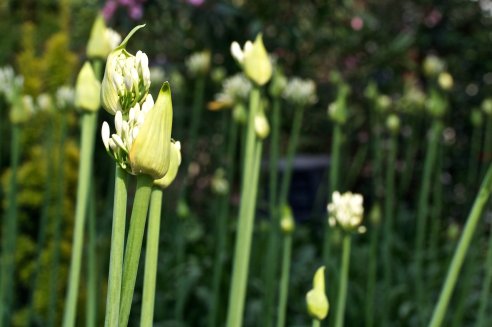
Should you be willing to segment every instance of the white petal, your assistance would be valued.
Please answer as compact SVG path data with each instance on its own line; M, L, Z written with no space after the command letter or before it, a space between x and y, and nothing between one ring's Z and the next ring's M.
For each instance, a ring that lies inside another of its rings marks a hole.
M123 119L121 111L117 111L115 117L115 123L116 133L120 135L122 134L122 131Z
M101 133L103 143L106 149L106 151L109 151L109 145L110 133L110 129L109 124L105 121L104 121L102 126Z
M233 57L240 63L242 63L244 59L244 54L240 47L239 43L235 41L231 44L231 46L230 50Z

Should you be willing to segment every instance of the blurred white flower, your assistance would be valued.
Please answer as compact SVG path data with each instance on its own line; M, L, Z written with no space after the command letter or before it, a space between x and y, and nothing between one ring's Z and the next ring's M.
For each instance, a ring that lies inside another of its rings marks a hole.
M311 105L317 102L316 85L313 80L309 79L304 80L295 76L294 78L290 79L284 89L282 95L283 98L292 103L301 106Z
M188 71L190 75L195 76L207 74L210 68L211 64L211 55L209 51L198 52L194 53L187 58L185 63Z
M336 190L332 195L332 202L327 207L329 215L329 222L330 226L334 226L338 225L347 232L356 231L363 233L366 229L361 225L362 223L364 210L363 207L363 199L362 195L349 192L341 194Z
M65 109L70 107L73 106L74 102L75 93L73 88L69 86L62 86L56 90L56 104L59 110L60 109Z
M4 95L8 102L12 104L15 98L19 95L23 85L24 80L22 75L15 75L14 69L10 66L6 66L1 68L0 69L0 93Z

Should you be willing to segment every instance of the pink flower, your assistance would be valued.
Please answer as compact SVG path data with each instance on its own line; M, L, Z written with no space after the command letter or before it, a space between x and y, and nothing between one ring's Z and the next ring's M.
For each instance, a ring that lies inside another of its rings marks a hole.
M191 5L196 7L200 6L204 4L205 0L186 0L187 3Z
M353 30L358 31L362 29L364 25L364 21L358 16L356 16L352 18L350 24Z

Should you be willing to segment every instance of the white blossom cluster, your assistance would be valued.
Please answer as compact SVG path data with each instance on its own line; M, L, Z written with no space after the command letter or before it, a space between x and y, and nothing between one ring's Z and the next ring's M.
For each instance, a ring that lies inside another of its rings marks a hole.
M14 101L15 97L19 95L23 85L24 80L22 75L15 75L13 68L9 66L4 67L0 68L0 93L4 95L7 100L11 103Z
M246 101L252 88L251 82L241 73L232 76L224 80L221 92L215 95L215 97L218 102L231 106L237 103Z
M211 59L210 52L206 51L194 53L188 57L185 63L188 71L192 76L203 75L209 71L211 63Z
M341 194L336 190L332 195L332 202L327 207L329 215L329 223L332 227L339 225L344 230L349 232L352 231L357 231L361 233L365 232L365 227L361 226L363 218L364 209L363 208L363 199L362 195L349 192Z
M296 105L302 106L311 105L317 102L316 85L313 80L309 79L303 79L296 77L289 80L283 91L282 96L287 101Z
M73 88L69 86L62 86L56 90L56 104L59 109L65 109L70 107L74 105L75 92Z

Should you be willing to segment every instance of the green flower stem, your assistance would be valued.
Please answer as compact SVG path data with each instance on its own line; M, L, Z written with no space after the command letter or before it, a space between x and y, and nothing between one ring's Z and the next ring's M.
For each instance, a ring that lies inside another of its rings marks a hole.
M9 183L8 202L8 208L6 221L4 225L3 236L2 264L0 269L0 326L4 326L10 325L9 321L14 299L14 292L15 252L17 233L17 218L18 214L17 209L17 173L20 156L20 139L21 127L17 124L13 124L11 132L11 161L10 166L11 170ZM7 319L7 325L5 324Z
M384 254L384 290L391 290L392 276L392 239L394 227L393 228L395 217L395 175L397 155L398 136L395 132L390 137L386 171L385 204L384 211L385 209L384 220L384 246L383 250ZM386 301L386 310L384 310L383 322L383 326L386 326L389 319L388 315L390 314L389 305L390 307L390 301Z
M43 202L37 238L37 247L38 251L31 283L31 295L28 312L28 322L34 324L35 316L35 304L36 292L39 283L41 263L43 254L46 250L45 246L48 226L49 224L49 213L52 202L52 195L54 169L55 164L51 164L46 161L46 170L45 187L43 197ZM54 127L50 124L47 135L45 135L45 139L44 150L48 158L53 158L54 154L53 149L54 135L52 128Z
M445 316L450 299L455 286L462 266L478 222L482 215L484 209L488 202L492 188L492 165L490 165L484 180L483 181L468 218L461 237L452 259L443 288L440 294L439 299L435 307L429 327L437 327L441 325Z
M374 296L376 283L377 273L378 250L380 231L381 229L379 225L372 225L372 228L370 230L370 255L368 271L368 280L366 300L366 306L365 317L366 327L370 327L374 326L374 319L375 315L374 300L375 300Z
M265 258L266 274L265 282L266 290L266 304L266 322L265 326L271 326L272 322L275 294L277 293L276 289L277 283L275 282L278 271L279 239L280 212L287 202L293 169L293 164L303 120L304 108L299 106L295 108L294 114L286 156L286 162L282 177L278 199L278 204L270 209L272 217L268 249L268 254ZM272 135L272 147L276 149L276 153L272 153L273 162L270 167L270 173L276 181L271 181L270 187L276 189L278 165L279 128L280 120L279 108L274 108L272 120L277 120L273 124L277 128L276 135ZM276 192L271 194L274 198L269 201L276 201Z
M119 327L127 327L130 314L137 274L141 250L150 198L153 181L150 176L142 174L137 176L137 187L134 200L131 217L124 257L121 293L119 320Z
M235 169L235 162L234 158L236 153L238 140L238 123L231 119L229 123L230 125L227 149L226 162L226 179L227 177L229 187L227 191L221 196L219 206L219 217L217 223L217 239L216 250L213 274L213 291L211 309L208 322L209 327L213 327L217 326L218 315L221 302L221 296L220 287L225 264L227 256L228 242L228 221L230 208L229 201L230 190L233 184ZM236 105L244 106L241 103Z
M328 202L331 202L331 196L334 191L338 190L339 186L340 165L341 150L343 139L343 127L341 124L335 123L333 133L332 146L330 162L329 179ZM328 219L324 219L324 230L325 228L324 234L323 249L322 253L323 257L323 261L326 266L326 275L331 267L330 260L331 247L330 236L330 227L328 223Z
M87 230L88 234L87 241L87 288L86 311L86 327L95 327L97 322L97 309L98 305L97 282L97 269L96 240L97 236L96 227L96 208L94 188L94 181L92 181L92 191L89 200Z
M485 115L485 123L486 123L484 140L482 154L483 152L483 158L484 164L482 168L480 176L483 178L484 177L486 168L492 160L492 114L487 114L489 115Z
M227 326L232 327L238 327L242 326L243 313L246 294L246 290L252 237L256 204L256 196L262 148L262 142L256 140L254 125L254 119L260 104L260 90L256 87L251 91L250 98L250 106L247 129L246 150L244 161L244 173L242 183L242 189L238 224L232 277L227 318Z
M421 188L419 194L417 217L416 219L417 223L416 248L415 255L416 287L417 303L419 307L419 313L421 323L424 317L424 308L423 308L425 300L424 295L424 283L423 268L426 231L428 217L430 188L432 180L432 176L435 169L435 165L438 152L441 135L443 128L443 123L439 120L434 120L430 132L429 143L425 157Z
M53 257L51 265L51 270L49 286L50 291L48 309L48 321L47 326L57 326L57 321L56 321L58 313L57 307L60 264L61 238L61 228L64 216L64 200L66 192L65 173L65 146L67 134L67 113L61 113L60 132L60 139L58 147L59 160L57 176L58 186L56 197L56 214L52 225L53 243Z
M109 265L108 287L106 304L105 327L113 327L118 326L119 318L119 310L121 298L121 285L123 270L123 261L127 202L127 173L116 163L115 172L114 201L113 208L112 230Z
M312 327L320 327L321 325L321 321L317 319L313 319L312 323Z
M82 117L81 148L80 163L78 175L78 181L74 232L69 277L69 281L64 314L63 323L63 327L71 327L75 325L76 313L76 306L78 294L84 234L85 219L87 215L87 211L90 181L91 181L93 152L97 121L97 112L83 112Z
M142 304L140 326L143 327L152 327L153 325L154 310L157 270L159 246L159 236L161 216L162 200L163 191L160 188L154 187L151 192L151 196L149 214L149 220L147 230L146 253Z
M346 187L346 189L351 189L354 184L357 180L366 161L367 155L369 151L369 147L368 143L364 143L358 148L350 166L349 171L347 175L346 181L344 184Z
M351 239L351 233L345 233L343 237L343 244L342 265L340 279L337 304L336 307L335 327L340 327L344 326L344 321L346 301L347 296L348 282L349 267L350 261Z
M443 195L443 187L441 181L441 176L443 157L444 150L441 146L438 156L436 164L436 173L434 177L433 189L432 193L433 197L432 201L433 203L430 216L431 216L431 220L430 224L431 226L429 244L429 258L430 262L438 262L439 234L441 230L442 213Z
M492 283L492 232L489 236L486 264L485 265L485 276L482 284L480 297L479 308L478 312L477 317L476 327L485 327L487 320L486 313L489 301L490 294Z
M417 135L421 135L421 129L422 121L420 114L419 116L410 118L409 119L412 129L412 133L408 140L408 145L407 145L404 157L405 157L404 161L405 165L401 179L399 191L400 193L400 197L403 197L408 190L412 179L415 166L417 153L420 147L420 137L414 137Z
M65 309L63 319L63 327L71 327L75 325L76 313L76 308L78 293L83 245L85 220L87 213L89 189L92 172L92 166L98 111L93 112L83 112L81 120L81 144L79 169L78 174L77 197L75 215L75 223L73 235L72 253L70 267L69 280L65 304ZM96 76L101 77L102 62L99 60L95 60L93 66L94 72Z
M282 327L286 326L286 312L287 308L290 273L291 260L292 240L292 235L293 234L289 233L284 236L283 253L281 275L280 284L279 301L277 323L277 327Z

